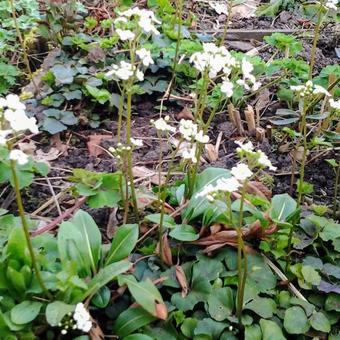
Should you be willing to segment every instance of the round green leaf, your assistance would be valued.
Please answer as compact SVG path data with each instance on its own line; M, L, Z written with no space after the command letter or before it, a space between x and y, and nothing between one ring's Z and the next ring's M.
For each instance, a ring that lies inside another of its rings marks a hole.
M152 340L154 339L149 336L144 334L140 334L141 333L137 334L132 334L124 338L123 340Z
M320 312L317 312L313 314L309 320L312 327L317 330L322 332L329 333L331 329L331 325L329 320L328 319L324 314Z
M195 230L192 226L182 224L184 225L177 225L169 234L171 237L180 241L194 241L198 239L199 237Z
M36 318L39 313L42 306L42 302L32 301L23 301L23 302L19 304L12 308L10 315L11 319L14 323L19 325L24 324L26 324L32 321Z
M276 305L275 301L269 298L263 298L259 297L246 304L245 308L253 311L257 314L263 318L271 318L276 311Z
M53 302L48 304L46 308L46 319L49 325L53 327L58 326L58 325L64 317L66 315L70 312L73 312L76 306L67 304L61 301L55 301Z
M306 315L304 311L301 307L295 306L286 310L284 318L284 326L286 330L289 334L303 334L309 330L310 326L307 319Z

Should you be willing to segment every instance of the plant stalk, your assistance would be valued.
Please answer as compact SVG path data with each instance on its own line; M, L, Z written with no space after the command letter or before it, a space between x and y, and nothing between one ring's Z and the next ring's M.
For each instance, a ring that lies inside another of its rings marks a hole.
M337 200L340 181L340 164L338 164L336 173L335 182L334 192L333 209L333 218L335 221L337 214L338 200Z
M25 236L30 255L32 262L33 268L39 285L43 291L46 297L52 300L54 298L51 294L47 289L42 279L41 275L36 259L32 243L30 237L29 230L26 218L21 195L19 183L16 171L16 163L13 159L10 162L14 185L15 192L16 196L16 200L21 221Z

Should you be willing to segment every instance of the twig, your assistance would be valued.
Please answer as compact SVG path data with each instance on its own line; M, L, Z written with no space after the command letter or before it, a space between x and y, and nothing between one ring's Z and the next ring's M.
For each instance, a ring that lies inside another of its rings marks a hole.
M52 184L51 186L51 182L47 176L45 176L45 178L49 187L51 194L52 194L52 198L56 206L59 216L63 215L62 214L62 212L57 198L54 190Z
M34 237L44 233L52 230L65 219L68 217L81 207L85 202L87 198L88 197L83 197L79 199L78 200L74 206L68 209L60 216L54 220L50 223L32 232L30 235Z

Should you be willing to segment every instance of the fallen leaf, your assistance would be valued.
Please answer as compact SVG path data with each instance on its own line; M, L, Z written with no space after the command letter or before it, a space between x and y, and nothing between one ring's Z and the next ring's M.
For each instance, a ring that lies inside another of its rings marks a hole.
M270 199L272 197L272 193L271 190L266 187L263 183L256 181L251 181L250 183L249 181L247 188L247 192L254 195L264 198Z
M57 148L53 147L51 147L49 151L45 153L43 150L39 149L37 150L35 155L34 158L36 161L43 162L47 162L52 161L58 158L61 153L60 152Z
M252 17L256 16L256 12L259 1L252 0L248 0L239 5L233 6L232 11L232 16L233 18L237 18L239 19Z
M267 107L267 106L270 101L270 93L269 89L265 88L259 94L255 101L256 102L255 106L255 110L257 114L262 110Z
M132 170L135 178L146 179L150 180L151 182L152 183L156 185L160 185L164 183L165 181L165 177L163 176L162 175L160 179L159 177L159 173L157 171L151 170L143 166L134 166Z
M206 144L205 147L205 154L209 162L215 162L218 158L218 152L216 150L215 146L212 144Z
M184 299L187 296L188 292L188 285L185 273L183 269L180 265L176 265L175 268L176 272L176 276L177 280L179 283L182 289L182 290L181 294Z
M287 143L280 145L278 148L279 153L288 153L291 149L291 145L290 143Z
M32 140L28 141L30 142L19 142L18 145L20 150L29 155L34 155L34 153L37 147L36 146L34 141Z
M182 111L178 113L177 117L180 121L180 119L191 120L193 121L194 119L193 115L190 109L186 106L182 109Z
M170 266L174 265L173 264L171 249L166 232L162 237L162 249L159 249L159 254L164 262L166 264Z
M100 146L101 142L101 141L105 140L112 139L112 135L90 135L87 144L87 146L90 156L98 157L100 155L105 153L104 149Z
M238 40L236 41L228 41L228 45L233 49L238 50L244 52L246 52L252 50L254 47L250 42Z
M166 305L163 303L156 303L156 317L157 317L162 320L166 320L168 315L168 313Z

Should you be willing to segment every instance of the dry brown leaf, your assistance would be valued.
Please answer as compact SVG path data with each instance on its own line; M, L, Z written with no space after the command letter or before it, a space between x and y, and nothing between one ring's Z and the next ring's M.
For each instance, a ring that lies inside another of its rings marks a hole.
M180 119L191 120L193 121L194 119L193 115L190 109L186 106L182 109L182 111L178 113L177 117L180 121Z
M52 161L58 158L59 157L61 153L60 152L57 148L53 147L51 147L49 151L45 153L43 150L39 149L36 152L36 154L34 158L36 161L43 162L47 162Z
M60 133L58 133L56 134L51 136L51 144L57 149L58 149L61 154L67 155L68 153L67 154L68 145L62 142L60 137Z
M247 192L254 195L260 196L260 197L269 199L272 197L272 193L270 189L265 186L262 182L256 181L252 181L248 183L247 188Z
M101 146L100 148L101 141L105 140L112 139L112 135L90 135L87 144L87 146L90 156L98 157L100 155L105 153L105 151Z
M171 249L171 247L170 247L167 234L164 234L162 237L162 249L160 249L160 255L165 264L172 266L173 264Z
M156 303L155 308L156 306L156 314L155 316L162 320L166 320L168 315L168 313L166 305L163 303Z
M18 143L19 149L25 153L26 154L30 155L34 155L34 151L35 152L37 147L36 146L34 141L32 140L28 141L30 142L20 142Z
M91 329L89 333L91 340L104 340L105 338L105 336L103 332L97 322L91 317L92 324L93 324Z
M176 265L175 268L176 272L176 276L177 280L179 283L182 289L182 290L181 294L184 299L187 296L188 292L188 285L185 273L183 269L180 265Z
M216 150L215 146L212 144L206 144L205 147L205 154L209 162L215 162L218 158L218 152Z
M268 88L264 88L259 94L255 101L256 102L255 106L255 110L257 114L267 106L270 101L270 92Z
M135 178L147 179L151 181L152 184L158 185L163 184L165 181L165 177L163 176L162 175L160 179L158 172L155 171L147 168L144 166L134 166L132 170Z
M305 147L301 146L296 150L297 149L293 149L290 153L291 157L294 158L294 156L296 161L301 161L303 158L304 148Z
M212 235L217 233L222 230L220 229L222 228L220 224L215 224L211 226L210 227L210 231Z
M259 1L257 0L248 0L237 6L233 6L232 11L232 17L235 18L240 19L252 17L256 16L256 12Z

